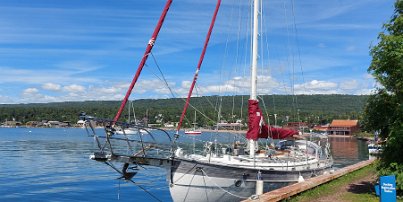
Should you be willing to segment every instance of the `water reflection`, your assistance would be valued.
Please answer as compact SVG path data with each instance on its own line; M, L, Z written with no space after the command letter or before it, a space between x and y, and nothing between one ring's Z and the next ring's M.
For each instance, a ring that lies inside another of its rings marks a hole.
M107 201L116 200L119 192L121 201L133 201L135 195L135 201L148 201L152 200L149 195L134 185L115 180L120 176L113 170L102 163L89 160L88 156L97 148L92 138L87 136L85 130L79 129L26 129L22 128L12 129L0 128L0 201L28 200L37 201ZM330 138L331 148L335 163L335 167L338 168L368 159L368 153L365 141L349 138ZM165 179L165 170L158 168L148 168L134 177L136 181L163 201L171 201L167 183ZM214 141L215 135L207 133L201 136L203 141ZM228 137L221 136L222 140L232 141L236 140L236 136L232 135ZM193 139L185 136L181 139L192 143Z
M353 137L331 137L330 136L329 141L331 145L331 150L334 160L334 167L339 168L356 163L360 161L367 160L368 158L368 151L367 146L365 141L359 140Z

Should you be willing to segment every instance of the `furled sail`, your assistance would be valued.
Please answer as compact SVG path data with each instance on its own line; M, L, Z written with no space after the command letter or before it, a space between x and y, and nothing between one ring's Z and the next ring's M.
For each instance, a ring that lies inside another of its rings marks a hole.
M260 138L264 138L283 139L290 137L291 137L298 134L298 131L294 130L279 128L275 128L267 125L264 121L262 112L260 108L259 109L259 104L258 100L249 100L248 103L248 118L249 116L248 125L248 131L245 138L249 139L256 140Z

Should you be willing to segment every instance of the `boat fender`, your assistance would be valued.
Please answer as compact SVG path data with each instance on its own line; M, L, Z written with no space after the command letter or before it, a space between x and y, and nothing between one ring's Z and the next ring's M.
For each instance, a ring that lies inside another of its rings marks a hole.
M298 182L304 182L305 181L302 175L299 175L298 180Z
M179 146L175 152L175 156L180 157L184 156L183 155L183 151L182 148L179 148Z

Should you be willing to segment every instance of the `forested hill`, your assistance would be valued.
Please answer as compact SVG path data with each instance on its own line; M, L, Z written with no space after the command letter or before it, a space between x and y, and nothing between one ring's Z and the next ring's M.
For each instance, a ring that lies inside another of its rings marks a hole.
M368 96L364 95L300 95L296 96L286 95L268 95L260 97L260 105L263 112L272 115L277 113L277 119L279 124L284 123L288 117L288 121L295 121L299 120L315 123L325 123L335 119L360 119L363 108L367 100ZM0 105L0 122L14 119L21 122L49 120L68 121L75 123L78 119L78 114L83 111L93 116L112 119L116 113L120 105L120 101L86 101L82 102L67 102L53 103L31 104L6 104ZM212 124L213 120L217 119L217 113L221 102L221 109L222 119L230 122L239 119L246 120L247 114L247 106L248 96L229 96L225 97L211 96L192 98L191 104L210 118L210 121L199 114L197 122L203 125ZM184 104L184 100L180 98L175 98L171 99L145 99L132 101L134 109L137 118L148 116L151 124L159 118L162 123L178 121L180 115ZM187 118L193 120L194 110L189 108ZM128 111L127 107L122 116L122 121L127 118Z

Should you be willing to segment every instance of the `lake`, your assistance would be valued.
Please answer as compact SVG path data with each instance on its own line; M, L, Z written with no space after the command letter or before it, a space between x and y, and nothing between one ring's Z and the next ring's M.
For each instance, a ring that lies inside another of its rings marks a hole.
M119 174L110 167L102 163L94 161L88 158L97 148L92 138L86 135L85 129L72 128L0 128L0 201L109 201L113 200L128 201L156 201L152 197L136 185L118 180ZM369 158L366 143L355 138L330 138L332 152L337 169ZM139 172L135 177L135 182L162 201L172 201L165 177L166 173L164 169L147 167L145 172Z

